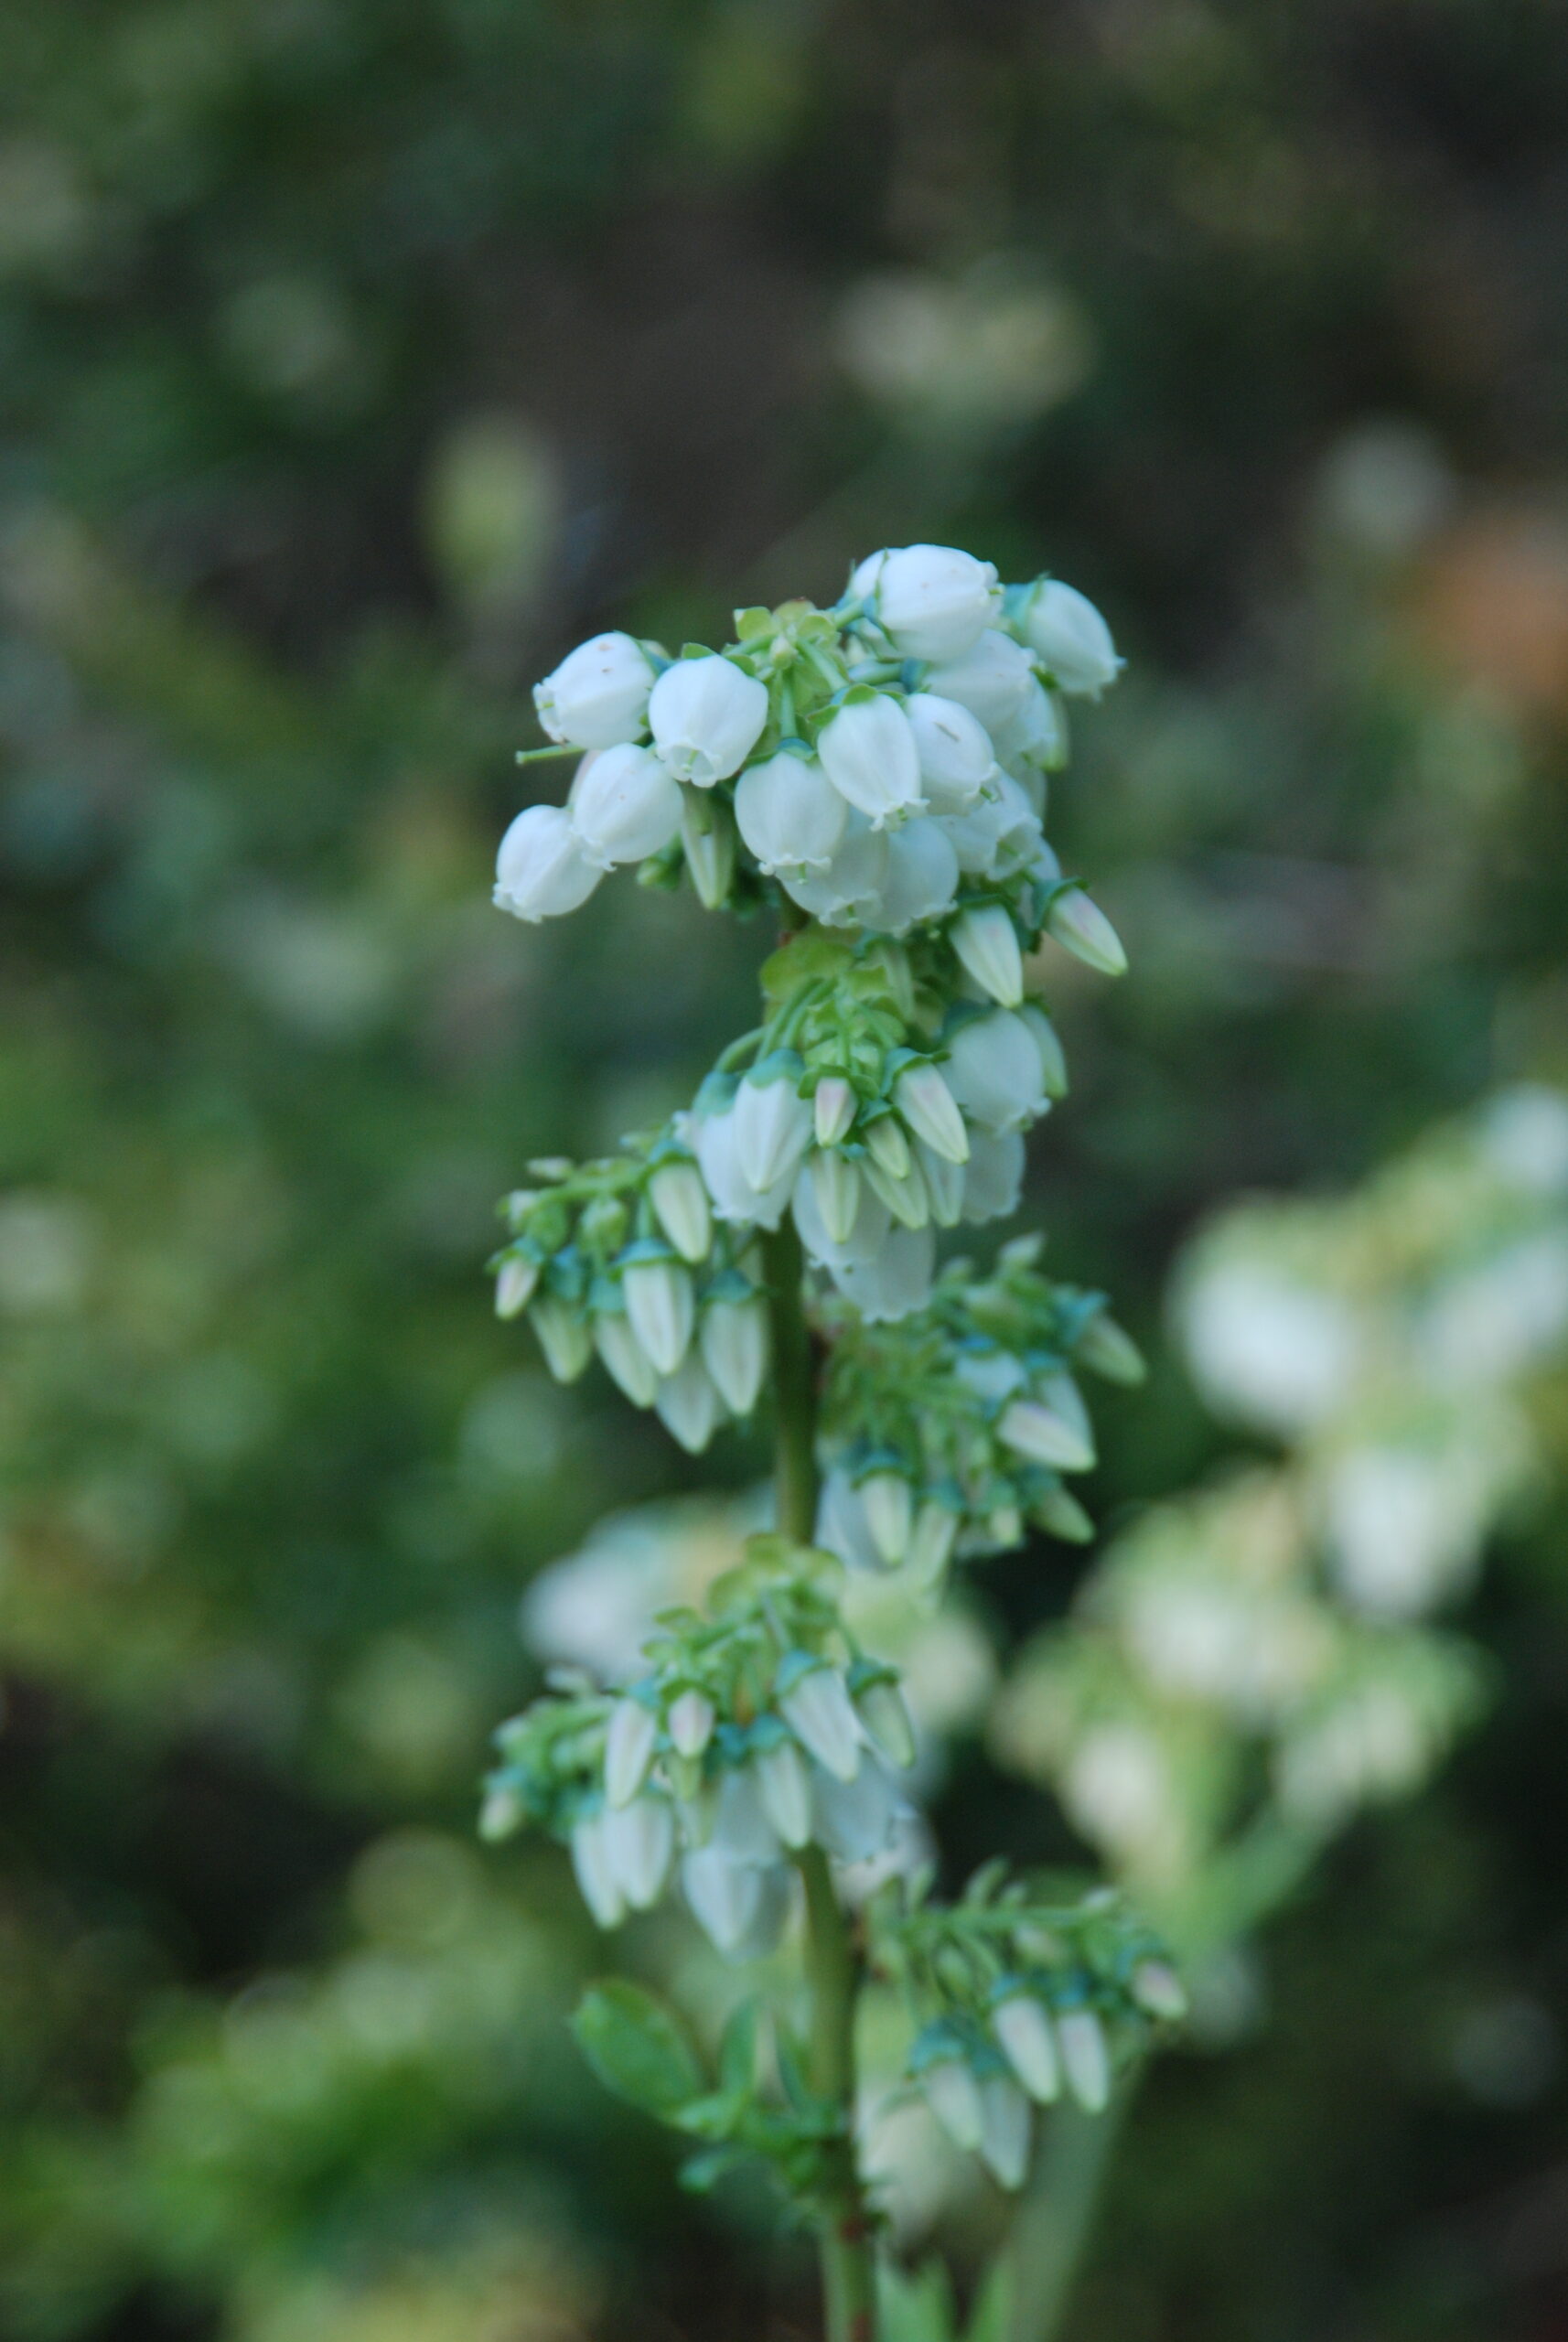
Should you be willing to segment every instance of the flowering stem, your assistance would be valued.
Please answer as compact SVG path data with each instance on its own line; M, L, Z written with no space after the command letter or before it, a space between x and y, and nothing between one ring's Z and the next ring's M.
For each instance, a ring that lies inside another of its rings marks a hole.
M811 1994L809 2077L813 2094L839 2109L843 2128L832 2149L832 2167L822 2207L821 2251L828 2342L875 2342L875 2277L869 2217L855 2162L853 2131L854 2099L854 2012L860 1979L858 1961L826 1858L820 1847L809 1846L797 1857L806 1901L806 1968ZM803 1262L799 1236L788 1222L766 1241L774 1361L776 1413L776 1499L779 1532L796 1542L809 1543L814 1532L817 1491L814 1370L801 1301Z
M1051 2110L1027 2194L1019 2206L1010 2247L1011 2276L1007 2342L1054 2342L1070 2299L1099 2205L1102 2185L1133 2091L1125 2080L1104 2111L1093 2116L1065 2101Z

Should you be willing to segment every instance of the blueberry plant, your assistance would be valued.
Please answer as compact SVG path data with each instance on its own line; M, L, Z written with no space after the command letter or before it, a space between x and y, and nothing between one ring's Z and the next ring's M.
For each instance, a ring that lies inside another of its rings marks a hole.
M1115 1889L986 1864L954 1902L943 1897L910 1778L918 1751L896 1667L853 1633L840 1598L847 1571L889 1573L929 1606L952 1569L1020 1545L1030 1530L1081 1542L1090 1523L1069 1483L1095 1461L1083 1372L1135 1382L1142 1362L1100 1295L1046 1277L1032 1237L1004 1243L990 1268L938 1254L941 1231L1005 1219L1019 1198L1026 1133L1066 1091L1064 1052L1032 980L1045 937L1111 977L1126 964L1113 928L1046 841L1047 786L1068 759L1067 700L1099 697L1121 665L1099 611L1057 579L1003 588L993 567L959 550L916 544L862 562L836 606L742 609L726 647L666 650L612 632L576 648L535 692L547 745L522 758L579 757L564 805L530 805L501 841L495 900L525 921L570 912L618 865L652 887L691 886L705 908L770 915L779 940L761 970L758 1021L725 1049L688 1108L599 1161L538 1160L504 1206L508 1236L493 1264L500 1315L529 1317L553 1375L568 1382L598 1362L690 1452L766 1405L775 1431L774 1520L698 1608L663 1613L633 1680L606 1684L569 1671L500 1733L482 1825L492 1838L532 1824L565 1843L591 1914L606 1930L674 1893L725 1960L799 1959L790 1987L746 2001L705 2052L672 2009L625 1979L591 1988L575 2019L581 2047L604 2083L689 2138L688 2183L703 2187L737 2158L761 2157L820 2235L829 2342L874 2342L878 2208L857 2156L855 2004L868 1977L889 1986L908 2015L904 2085L1010 2191L1026 2177L1035 2106L1065 2096L1098 2115L1182 1998L1162 1943Z

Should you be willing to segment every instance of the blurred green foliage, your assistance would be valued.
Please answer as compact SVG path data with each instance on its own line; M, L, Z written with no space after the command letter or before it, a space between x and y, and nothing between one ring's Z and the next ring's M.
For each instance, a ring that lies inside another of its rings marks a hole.
M1155 1352L1160 1278L1177 1236L1236 1187L1342 1181L1500 1074L1568 1075L1568 449L1565 446L1568 24L1541 0L1118 0L1114 6L847 0L97 0L42 10L5 0L0 126L0 1100L5 1887L0 1892L0 2321L23 2342L456 2342L800 2330L811 2296L802 2261L751 2203L684 2204L642 2131L582 2082L559 2018L592 1954L559 1864L470 1852L471 1798L489 1725L529 1685L512 1611L526 1576L612 1501L686 1485L689 1468L601 1385L562 1398L486 1303L492 1201L533 1151L598 1144L676 1100L729 1031L765 941L618 884L560 933L522 932L487 904L532 678L598 623L710 631L727 602L836 590L853 553L929 535L1073 578L1108 609L1133 666L1083 741L1056 828L1130 940L1135 973L1114 995L1061 987L1077 1091L1036 1146L1036 1197L1063 1274L1110 1286ZM1562 1498L1510 1535L1476 1617L1509 1686L1484 1741L1418 1811L1366 1826L1230 1996L1230 2054L1172 2063L1134 2133L1074 2332L1123 2342L1278 2332L1545 2335L1562 2313L1564 1606ZM1149 1391L1109 1408L1101 1515L1189 1481L1218 1444L1167 1354ZM1067 1845L1047 1808L966 1756L940 1816L952 1858ZM989 1579L999 1642L1064 1606L1066 1564L1030 1554Z

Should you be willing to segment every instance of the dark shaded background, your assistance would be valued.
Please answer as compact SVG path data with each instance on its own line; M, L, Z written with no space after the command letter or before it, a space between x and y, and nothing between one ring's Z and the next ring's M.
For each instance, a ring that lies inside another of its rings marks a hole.
M595 1381L564 1398L486 1302L492 1200L540 1148L589 1148L674 1102L739 1021L762 938L618 884L562 929L524 932L487 904L532 678L598 625L722 640L732 603L837 589L852 554L925 536L968 544L1018 576L1047 564L1101 600L1133 665L1081 739L1053 827L1130 940L1133 979L1062 999L1077 1090L1037 1144L1033 1202L1066 1273L1111 1286L1157 1352L1161 1279L1183 1231L1238 1187L1338 1184L1503 1075L1568 1076L1567 18L1525 0L1285 0L1272 5L471 0L4 0L0 153L0 860L5 894L0 1069L5 1881L0 1907L0 2319L19 2342L547 2342L803 2332L811 2285L763 2207L681 2199L661 2153L582 2079L559 2020L595 1951L558 1859L471 1851L472 1789L490 1725L528 1690L515 1595L608 1502L758 1468L737 1442L699 1471ZM1476 1616L1505 1686L1494 1723L1434 1796L1358 1835L1262 1950L1254 2038L1161 2071L1122 2170L1072 2332L1109 2342L1568 2334L1563 1501L1503 1551ZM1187 1483L1219 1445L1163 1351L1150 1392L1110 1406L1098 1513ZM956 1859L1055 1827L970 1755L941 1817ZM1059 1548L993 1573L999 1641L1064 1600Z

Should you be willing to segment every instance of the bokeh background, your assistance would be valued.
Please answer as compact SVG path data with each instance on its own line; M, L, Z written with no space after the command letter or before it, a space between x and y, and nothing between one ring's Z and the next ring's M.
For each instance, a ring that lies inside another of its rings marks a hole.
M4 1884L0 1891L0 2328L21 2342L731 2342L809 2330L810 2269L758 2203L682 2198L663 2147L582 2075L561 2017L599 1956L554 1852L476 1849L473 1793L490 1728L537 1681L515 1626L521 1589L608 1505L758 1472L738 1439L694 1466L596 1380L560 1394L486 1294L494 1200L535 1152L589 1149L677 1102L739 1022L764 939L619 882L559 930L522 930L487 900L534 677L598 626L722 640L732 604L837 590L852 556L885 542L961 542L1020 577L1048 564L1101 602L1132 663L1114 697L1085 718L1053 830L1129 940L1133 979L1061 990L1075 1094L1036 1142L1029 1205L1063 1273L1108 1286L1156 1361L1149 1390L1106 1404L1098 1517L1187 1486L1236 1442L1205 1417L1160 1328L1163 1281L1183 1235L1238 1190L1340 1187L1501 1078L1568 1076L1568 18L1544 0L3 0L0 154L0 1279ZM1502 1540L1466 1624L1494 1654L1493 1714L1431 1794L1359 1828L1258 1950L1228 2047L1167 2059L1133 2125L1070 2329L1083 2342L1568 2334L1566 1507L1548 1493ZM1064 1825L966 1744L937 1815L951 1861L1068 1849ZM1053 1547L992 1569L983 1601L997 1650L1066 1604L1078 1564Z

